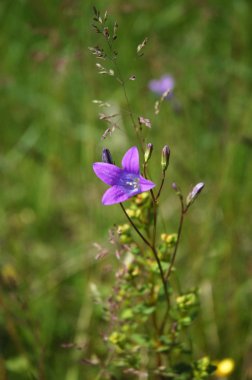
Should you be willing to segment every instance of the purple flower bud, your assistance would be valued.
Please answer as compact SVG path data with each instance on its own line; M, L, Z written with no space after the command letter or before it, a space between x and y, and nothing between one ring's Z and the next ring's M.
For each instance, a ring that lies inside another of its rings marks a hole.
M153 149L153 144L149 143L148 143L146 147L146 149L144 155L144 159L145 163L147 163L151 157Z
M109 150L110 149L104 148L102 152L102 162L112 164L114 164L111 154Z
M186 200L186 204L187 208L191 205L200 193L204 187L206 185L202 182L196 184L193 189L188 195Z
M168 146L169 145L165 145L162 150L161 162L161 166L164 173L167 169L169 164L170 153L170 150Z
M176 183L174 181L172 184L172 188L176 191L178 191L178 188Z
M173 190L175 191L177 196L179 196L180 199L183 199L182 192L181 194L181 189L179 188L175 182L173 182L172 185Z

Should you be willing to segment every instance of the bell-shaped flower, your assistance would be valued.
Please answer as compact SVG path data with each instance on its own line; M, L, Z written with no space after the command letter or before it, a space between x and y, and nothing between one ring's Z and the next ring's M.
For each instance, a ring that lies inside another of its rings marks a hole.
M110 205L123 202L136 195L150 190L156 186L152 181L146 179L140 174L139 153L137 147L132 147L127 151L123 157L122 162L122 168L119 167L113 164L102 162L97 162L93 164L93 169L98 178L99 178L106 184L111 186L104 194L101 202L105 205Z

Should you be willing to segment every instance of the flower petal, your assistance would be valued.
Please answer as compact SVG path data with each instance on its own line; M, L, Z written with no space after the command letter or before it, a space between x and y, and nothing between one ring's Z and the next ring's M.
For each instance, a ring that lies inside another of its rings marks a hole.
M115 185L108 189L104 194L102 199L102 203L105 205L110 205L123 202L130 198L133 195L129 195L129 193L121 186L117 186Z
M151 181L144 178L145 177L140 176L140 182L141 192L143 192L148 191L156 186L156 184Z
M149 83L149 89L154 92L160 95L161 95L167 91L173 92L171 91L174 89L175 83L174 79L172 76L168 75L164 75L158 80L151 80Z
M135 147L130 148L125 154L122 160L122 168L128 172L130 173L139 174L140 172L139 159L139 155L137 147L133 146Z
M121 176L123 172L120 168L112 164L100 162L97 162L93 164L93 169L98 178L99 178L105 183L112 186L117 183Z
M149 89L154 92L159 94L160 92L160 86L161 88L159 81L157 80L151 80L149 83Z

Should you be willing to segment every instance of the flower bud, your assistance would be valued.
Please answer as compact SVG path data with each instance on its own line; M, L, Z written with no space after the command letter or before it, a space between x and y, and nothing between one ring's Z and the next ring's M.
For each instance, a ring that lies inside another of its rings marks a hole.
M16 271L14 267L10 264L5 264L2 268L2 269L0 273L0 280L3 284L4 287L11 290L11 289L15 289L18 285L19 279Z
M126 233L126 234L130 232L130 225L126 223L122 225L118 225L118 227L117 231L119 235L124 234L122 233Z
M128 244L132 242L131 232L129 224L122 224L124 225L119 225L117 229L117 234L118 232L120 242L123 244Z
M144 155L144 162L147 163L151 157L153 149L153 144L149 143L148 143L146 147L146 149Z
M166 233L162 233L161 236L161 240L165 242L169 247L174 247L177 242L177 233L168 234Z
M187 207L189 207L194 201L200 193L202 190L204 186L204 184L205 183L202 182L198 183L198 184L194 186L193 190L189 193L187 197L186 202Z
M102 151L102 162L112 164L114 164L111 153L110 153L109 149L105 148Z
M170 150L168 146L169 145L165 145L162 150L161 163L162 170L164 173L167 169L169 164L170 153Z
M226 358L217 363L216 375L220 378L226 378L233 372L235 365L234 360L230 358Z
M190 326L190 325L192 322L192 318L190 316L186 316L186 317L181 318L179 321L181 325L181 326L186 327Z
M136 210L128 209L126 209L126 211L129 217L131 218L135 218L136 216Z
M149 193L147 192L143 192L145 193L138 194L137 197L136 195L134 200L136 204L136 205L140 206L147 202L149 198Z
M177 196L182 200L183 200L183 196L181 192L181 190L177 185L176 183L172 183L172 187L174 191L175 191Z

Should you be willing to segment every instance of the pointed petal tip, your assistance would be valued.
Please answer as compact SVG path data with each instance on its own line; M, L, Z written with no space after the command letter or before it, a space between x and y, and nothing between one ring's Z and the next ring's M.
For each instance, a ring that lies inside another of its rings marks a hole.
M140 170L139 159L139 155L138 148L135 146L134 146L127 150L122 159L122 168L127 171L131 173L139 174Z
M93 169L97 177L100 179L105 183L112 186L117 183L122 173L122 169L112 164L100 162L97 162L93 164Z
M117 204L123 202L127 200L131 197L125 190L122 186L119 186L115 185L108 189L104 194L102 198L102 204L105 205L110 205Z
M144 178L145 177L140 176L140 181L141 191L143 192L148 191L155 187L156 185L155 183L151 181Z

